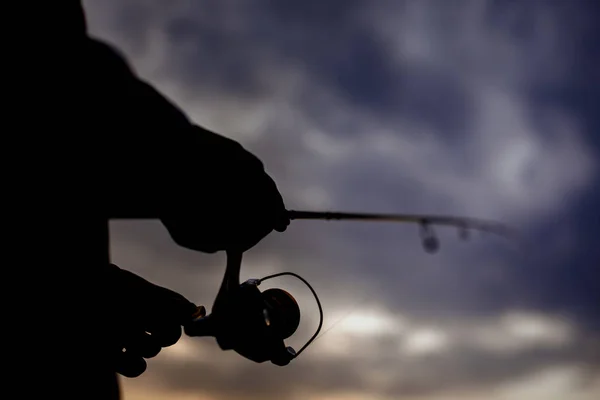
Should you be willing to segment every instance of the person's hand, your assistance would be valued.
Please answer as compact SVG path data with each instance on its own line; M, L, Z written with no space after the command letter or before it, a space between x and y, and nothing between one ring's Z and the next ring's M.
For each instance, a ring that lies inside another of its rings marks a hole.
M115 372L127 377L137 377L145 371L147 366L146 359L152 358L159 354L161 349L175 344L180 338L182 334L182 326L190 320L192 315L197 310L196 306L181 295L170 290L153 284L135 274L111 264L108 268L106 284L105 302L109 337L108 347Z
M280 232L285 231L290 222L283 199L273 179L266 173L262 162L254 155L246 150L238 143L232 140L198 128L197 146L194 150L197 161L195 165L202 170L200 175L202 179L196 182L188 182L185 189L174 188L168 195L175 197L161 220L176 243L184 247L209 253L225 250L235 249L243 252L253 247L274 230ZM182 153L192 158L191 149L187 149L188 153Z

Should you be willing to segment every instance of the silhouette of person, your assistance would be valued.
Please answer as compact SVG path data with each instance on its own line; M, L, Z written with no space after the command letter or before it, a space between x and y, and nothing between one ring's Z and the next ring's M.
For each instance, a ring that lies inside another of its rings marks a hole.
M43 122L60 130L60 134L41 137L35 150L44 166L37 172L36 181L51 185L37 214L48 222L53 214L61 231L48 229L40 246L56 255L60 246L68 245L68 254L59 258L62 266L43 276L53 281L46 300L54 304L54 347L69 370L70 381L81 389L62 388L54 393L63 398L120 398L117 374L135 378L145 371L147 359L157 355L161 348L176 343L196 306L182 296L110 263L109 250L109 220L115 218L154 218L160 220L176 243L189 249L210 253L231 249L247 251L274 230L282 233L289 224L283 198L259 159L236 142L192 123L181 110L140 77L115 48L89 35L81 1L62 0L52 4L60 10L47 33L52 44L52 54L44 59L45 75L39 79L41 96L46 99Z

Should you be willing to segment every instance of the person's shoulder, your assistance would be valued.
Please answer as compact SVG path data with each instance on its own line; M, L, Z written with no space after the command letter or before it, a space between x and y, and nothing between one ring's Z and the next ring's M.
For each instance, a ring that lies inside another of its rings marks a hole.
M116 84L121 84L133 80L139 80L135 71L125 54L117 47L110 43L98 38L91 37L87 37L84 42L82 51L80 51L78 56L83 63L84 71L90 75L91 78L99 82L107 80Z
M85 11L81 0L62 0L58 2L51 2L52 8L51 13L56 17L52 19L52 24L55 26L57 31L61 31L60 36L66 35L64 45L66 49L71 49L79 55L84 55L88 62L95 66L95 69L99 69L112 74L132 76L133 70L125 55L114 46L99 38L94 37L88 33Z
M86 53L93 65L105 74L121 74L129 76L134 75L134 71L127 59L124 53L120 51L117 47L100 39L92 37L89 37L86 42Z
M83 36L87 35L87 23L84 8L81 0L59 0L61 1L46 2L42 2L42 11L41 15L52 16L51 21L56 29L73 36Z

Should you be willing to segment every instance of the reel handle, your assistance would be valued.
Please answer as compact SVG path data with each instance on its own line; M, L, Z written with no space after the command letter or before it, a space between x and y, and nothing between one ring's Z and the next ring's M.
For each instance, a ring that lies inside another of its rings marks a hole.
M206 315L206 307L202 306L197 306L196 311L192 315L189 322L188 322L183 326L185 334L191 337L215 336L217 331L214 321L211 317Z

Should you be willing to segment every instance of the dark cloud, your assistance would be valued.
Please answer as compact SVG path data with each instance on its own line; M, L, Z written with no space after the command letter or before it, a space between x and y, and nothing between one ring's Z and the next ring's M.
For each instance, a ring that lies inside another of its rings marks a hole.
M593 1L508 1L452 2L310 1L287 3L272 1L129 1L85 2L92 31L119 45L142 75L177 98L187 111L225 109L222 124L244 118L246 105L266 104L260 111L262 135L243 143L266 161L291 208L309 207L308 195L315 188L325 193L332 209L451 213L506 220L520 228L527 242L518 253L503 240L476 237L468 244L459 243L453 230L440 230L442 253L432 256L422 253L416 227L328 222L294 222L286 234L273 234L246 255L244 274L251 275L269 269L298 271L316 286L327 311L352 308L363 297L397 313L427 321L491 317L513 310L528 310L564 317L592 338L600 330L597 221L600 120L595 109L600 95L599 63L594 46L600 36L591 20L599 5ZM284 397L299 388L371 390L362 376L369 364L362 358L347 362L306 360L285 369L241 363L224 372L207 362L161 365L150 374L180 389L209 389L232 398L250 389L256 398ZM573 348L527 352L507 357L487 355L469 348L456 348L441 358L421 362L418 368L395 358L389 361L374 343L373 352L378 363L398 370L397 383L386 390L395 395L421 393L490 385L561 363L598 364L598 347L584 351ZM159 222L119 222L112 225L115 262L208 305L213 300L224 266L223 255L204 255L177 248ZM285 95L294 78L300 82ZM530 164L514 173L521 162Z
M489 353L466 346L454 346L446 352L418 358L402 356L392 347L394 340L364 340L374 357L365 359L350 352L340 359L321 360L309 359L300 359L284 369L268 364L256 364L246 361L233 364L226 368L219 368L212 364L209 357L180 364L160 363L153 364L144 378L150 381L159 377L167 388L190 391L208 391L218 399L290 398L294 394L310 393L333 394L339 391L390 395L393 399L411 395L431 395L455 392L471 389L486 391L512 381L554 368L575 366L582 371L580 384L585 385L588 379L598 375L600 350L598 340L582 337L571 345L555 349L533 348L516 354ZM374 383L373 376L379 376L385 383Z
M185 3L183 16L174 18L165 26L166 36L174 48L168 54L175 54L182 43L191 42L196 46L195 50L169 62L170 72L186 83L213 81L212 76L218 76L218 87L240 94L247 88L258 83L254 73L263 67L260 61L244 62L253 59L253 51L266 46L269 52L268 60L283 58L281 51L286 50L294 54L299 64L301 56L313 76L345 91L345 98L351 102L358 96L364 97L359 103L371 106L383 113L390 113L377 98L389 98L386 91L396 96L401 92L407 103L398 109L399 114L423 120L449 131L455 126L459 129L470 109L464 107L464 86L454 83L451 75L436 77L436 70L429 71L425 68L413 68L409 65L402 70L393 72L382 48L347 15L354 15L363 9L353 2L340 10L345 17L334 22L309 4L303 14L271 7L270 3L257 3L251 7L251 16L243 18L241 32L231 28L227 18L235 4L231 2L215 3L209 2L200 7ZM475 286L482 283L473 278L478 274L470 270L459 271L455 269L432 280L430 271L420 278L424 270L410 271L411 277L397 267L397 257L382 249L393 249L392 243L399 240L390 230L382 229L374 233L371 228L350 227L346 228L327 228L326 232L340 235L340 242L351 237L358 243L364 243L364 250L345 248L342 253L333 241L310 248L319 255L318 247L322 247L322 254L348 253L347 258L355 259L354 266L369 264L374 266L367 274L373 276L373 271L388 274L387 282L403 281L406 288L397 302L409 307L408 299L416 299L422 305L421 294L436 292L439 296L433 301L448 305L454 304L440 295L465 286L451 283L455 278L465 282L473 281ZM344 165L344 174L337 174L337 179L331 182L331 189L341 197L339 203L351 208L408 208L412 205L423 204L420 194L410 188L410 178L402 179L402 172L390 169L385 161L371 158ZM146 21L148 8L138 4L135 12L126 7L125 16L137 15L126 26L128 32L151 32L148 24L165 10L155 10L151 21ZM506 281L512 282L510 292L513 297L519 291L513 286L522 281L526 289L532 280L539 277L535 265L527 265L512 279L507 276ZM417 265L425 261L415 251L403 252L403 264ZM311 46L299 45L287 41L288 36L298 35L298 31L310 37ZM195 21L201 13L224 23L206 25ZM264 35L264 43L251 34L271 29L271 35ZM467 303L477 305L468 297L453 306L465 307ZM398 90L396 79L407 82L406 91ZM498 299L498 305L504 308L508 307L506 295ZM178 257L194 256L178 252ZM479 291L469 291L477 299ZM469 275L470 279L463 279L461 272ZM322 67L329 69L330 73L323 73ZM509 264L520 260L509 260L503 264ZM350 266L348 272L359 273ZM384 189L398 186L397 191ZM188 73L183 72L178 68L188 68ZM506 274L516 273L505 268ZM154 247L161 245L154 239ZM402 104L396 100L390 104ZM326 35L333 30L335 35ZM380 196L385 191L386 199Z

